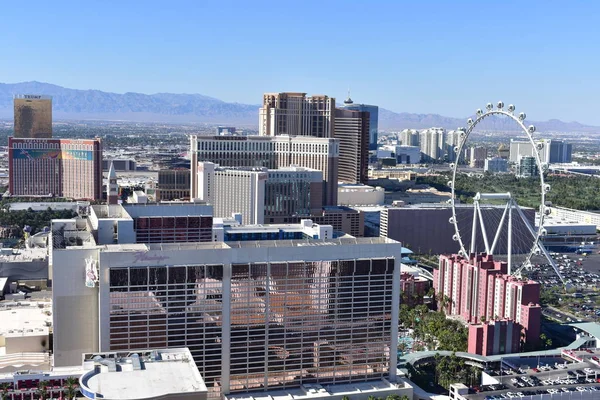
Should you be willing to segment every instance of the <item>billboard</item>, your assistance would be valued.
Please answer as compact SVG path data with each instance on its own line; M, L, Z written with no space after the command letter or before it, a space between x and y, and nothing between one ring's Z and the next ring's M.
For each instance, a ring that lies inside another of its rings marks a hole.
M73 150L41 149L22 149L12 148L13 159L51 159L74 160L80 160L91 161L95 158L93 156L94 151L88 150Z

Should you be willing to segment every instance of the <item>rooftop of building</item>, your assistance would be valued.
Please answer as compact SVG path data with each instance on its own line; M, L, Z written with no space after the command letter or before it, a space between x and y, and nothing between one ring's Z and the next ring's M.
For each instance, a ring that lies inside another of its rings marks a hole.
M589 227L593 227L595 230L596 224L588 223L560 218L555 217L551 216L544 216L544 226L568 226Z
M600 324L595 322L584 322L580 323L576 323L570 324L572 326L577 329L587 333L589 335L600 339Z
M212 206L204 202L195 200L194 202L172 202L150 203L136 203L121 205L117 204L113 205L95 205L91 206L92 211L98 219L127 219L143 217L162 217L185 216L212 216Z
M275 172L279 171L286 172L294 171L292 172L320 172L322 171L316 169L294 165L289 165L291 166L287 166L281 167L277 169L270 169L267 171L271 172L271 171Z
M52 96L48 95L30 94L14 94L12 99L17 99L38 100L52 100Z
M358 192L359 191L363 192L372 191L383 191L384 189L380 187L375 187L360 183L352 183L338 182L338 189L344 191L354 191Z
M46 248L36 247L30 248L15 249L7 248L2 248L0 252L0 262L24 262L44 260L48 258L48 253Z
M353 213L358 211L350 207L337 205L339 206L324 206L322 209L326 212L351 212Z
M263 232L270 231L276 232L280 230L293 231L302 231L307 228L317 228L321 226L328 227L332 229L331 225L325 225L317 224L308 219L303 219L298 223L276 224L255 224L251 225L241 224L234 220L221 221L214 221L214 226L222 222L224 229L239 232L248 232L259 231Z
M3 302L0 306L0 336L7 337L30 336L35 336L48 335L49 330L52 320L52 310L51 303L47 302L21 302L17 303Z
M192 202L172 202L127 204L123 206L124 210L129 214L131 218L150 217L193 216L212 216L212 206L196 199Z
M361 398L373 395L381 394L381 392L397 390L403 388L410 390L412 395L412 388L406 381L401 380L397 383L392 383L384 379L370 381L351 383L325 385L315 384L305 384L295 388L277 389L261 392L237 393L225 395L225 400L292 400L299 399L330 398L340 398L340 396L359 396Z
M225 135L191 135L198 140L217 140L224 141L228 140L247 141L262 141L266 142L279 141L288 141L293 140L307 142L318 142L318 143L339 141L339 139L333 138L326 138L301 135L282 135L272 136L250 135L243 136L229 134Z
M406 205L402 207L390 207L387 209L450 209L452 206L448 203L419 203L417 204L412 204ZM481 204L480 207L485 209L486 208L496 208L503 209L507 206L505 205ZM473 204L455 204L455 208L473 208ZM518 206L523 210L534 210L534 208Z
M126 399L147 399L175 395L207 392L207 388L188 349L179 349L151 350L132 353L85 354L83 363L84 369L88 371L80 379L82 393L89 398Z
M395 240L383 237L341 237L343 238L320 240L305 239L291 240L273 240L230 242L209 242L175 243L133 244L114 244L102 246L104 252L137 252L151 250L169 251L182 250L202 250L219 249L244 248L294 247L317 246L369 245L398 244Z

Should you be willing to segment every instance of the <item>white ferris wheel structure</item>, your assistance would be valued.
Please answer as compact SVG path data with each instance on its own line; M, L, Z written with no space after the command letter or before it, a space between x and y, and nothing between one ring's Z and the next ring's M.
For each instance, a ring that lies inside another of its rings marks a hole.
M457 144L453 149L456 155L455 162L451 163L452 179L448 184L451 189L452 216L449 222L454 225L455 232L453 239L458 242L460 255L466 258L480 250L490 255L502 255L506 259L509 274L520 276L523 270L532 266L532 259L537 256L543 256L564 284L564 280L557 267L541 240L546 233L544 226L544 220L549 211L546 205L546 195L552 188L544 181L544 173L548 171L548 166L541 158L540 153L545 143L534 140L535 125L525 126L526 113L522 112L516 114L514 105L510 105L505 109L502 100L495 106L489 102L484 110L478 109L474 118L468 118L468 127L458 129L459 135ZM479 123L493 116L498 116L507 118L515 123L520 131L526 136L532 148L532 152L539 174L539 201L537 222L537 227L531 223L517 203L515 196L509 192L499 193L477 193L473 198L473 207L469 211L468 219L471 224L466 224L465 211L457 201L456 181L459 170L459 160L465 149L470 136ZM482 211L486 202L493 202L497 217L491 222ZM482 242L483 249L477 249L477 244ZM517 226L520 232L514 232ZM514 257L517 252L521 257ZM514 246L517 240L519 246ZM499 249L501 241L503 248Z

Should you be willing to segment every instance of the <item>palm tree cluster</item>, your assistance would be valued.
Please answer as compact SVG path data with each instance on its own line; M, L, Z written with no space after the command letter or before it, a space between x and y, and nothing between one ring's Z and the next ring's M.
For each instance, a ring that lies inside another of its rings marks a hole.
M472 366L467 367L465 364L465 360L458 357L453 352L452 355L445 357L436 354L434 358L435 368L435 383L440 385L449 390L450 385L456 383L463 383L469 386L474 386L479 380L480 376L480 372L479 368Z
M400 323L403 327L413 329L413 339L417 342L422 342L428 350L466 351L468 342L468 330L458 321L447 319L443 312L436 312L430 311L426 305L421 305L411 308L405 304L400 305ZM418 344L414 350L421 350Z
M75 398L79 389L78 388L78 379L70 377L65 380L63 389L64 391L64 395L67 400L71 400ZM34 391L39 400L44 400L48 399L50 391L50 382L43 380L38 382L37 389ZM9 390L10 386L7 382L0 385L0 400L9 400Z

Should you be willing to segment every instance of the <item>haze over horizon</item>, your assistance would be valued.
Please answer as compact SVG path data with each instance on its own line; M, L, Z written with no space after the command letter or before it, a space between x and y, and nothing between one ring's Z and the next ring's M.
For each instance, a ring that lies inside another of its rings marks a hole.
M440 1L421 3L383 1L371 4L335 1L326 3L310 1L295 5L265 3L242 8L239 2L200 3L184 0L171 7L164 7L160 2L126 3L112 1L99 5L69 2L49 3L33 0L26 9L15 3L3 4L3 34L0 40L7 62L0 63L0 82L40 81L76 89L91 89L120 93L197 93L230 102L258 104L264 92L295 91L330 95L342 102L350 87L352 99L398 112L465 116L492 100L514 104L537 120L559 119L600 126L594 100L600 86L595 69L600 56L584 49L594 48L600 35L595 26L600 13L600 3L573 3L566 7L559 1L534 1L526 4L516 1L451 3Z

